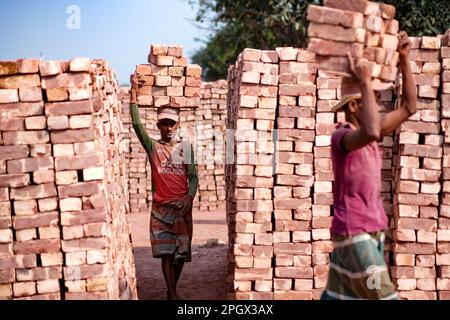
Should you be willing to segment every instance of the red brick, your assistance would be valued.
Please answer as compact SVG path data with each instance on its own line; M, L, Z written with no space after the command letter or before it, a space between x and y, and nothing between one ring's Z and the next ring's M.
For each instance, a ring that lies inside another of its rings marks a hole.
M5 113L12 117L25 117L29 116L42 115L44 112L44 103L42 102L36 102L34 103L20 103L4 104L0 104L0 113Z
M18 131L14 132L3 132L3 141L5 145L16 145L37 144L43 144L49 142L50 138L48 132L44 131Z
M14 103L19 102L19 93L17 89L0 89L0 103Z
M92 250L103 249L107 248L107 240L104 238L81 238L83 239L79 239L67 241L62 241L62 251L65 252L70 252L87 251Z
M87 58L76 58L69 61L69 68L71 72L91 72L91 60Z
M5 160L11 160L27 158L30 152L28 146L22 145L18 145L20 146L0 146L0 161Z
M75 115L86 114L93 114L93 103L89 100L84 100L82 101L61 102L59 103L49 103L45 104L45 112L47 116Z
M283 61L296 61L298 56L298 49L297 49L290 47L281 47L283 48L278 48L276 49L279 55L280 60Z
M400 299L409 300L435 300L437 299L436 292L430 292L424 291L414 290L412 291L407 291L399 292L399 295Z
M312 300L313 298L312 293L309 291L291 291L287 292L274 292L274 299L277 300Z
M314 96L316 92L316 86L311 84L292 85L290 84L282 84L279 89L279 93L280 95L293 96Z
M318 6L310 5L308 8L308 13L307 20L315 22L325 24L339 25L344 27L353 28L361 28L363 25L363 14L354 12Z
M0 88L5 89L13 89L40 87L41 83L39 75L35 74L31 75L19 75L3 77L0 78Z
M187 66L186 72L186 76L188 77L201 78L202 74L202 69L199 65L195 65L191 64Z
M278 63L279 59L278 53L275 51L262 50L261 53L261 60L262 62L271 63Z
M51 133L51 142L54 144L65 144L70 143L85 142L95 140L96 136L96 132L95 129L80 129L78 130L72 130L56 131Z
M53 226L58 225L59 219L59 214L56 212L49 212L47 213L40 213L36 215L29 216L17 217L17 216L13 218L13 223L15 230L20 230L40 227L47 226Z
M18 73L18 66L16 62L14 61L0 61L0 74L1 76L6 75L13 75Z
M59 252L61 248L60 240L34 240L32 241L18 242L14 243L14 254L23 254L25 255L30 254L37 254L46 253Z
M437 220L427 219L403 218L400 218L397 220L397 224L399 228L404 229L420 230L429 231L433 231L433 232L437 231Z
M339 0L324 0L324 6L338 9L351 11L358 12L362 13L366 15L380 15L381 13L380 3L371 2L366 0L348 0L343 3ZM392 9L389 9L384 9L386 16L389 12L392 16ZM395 7L394 12L395 14Z
M310 229L311 225L310 221L290 220L276 220L275 225L275 230L278 231L298 231L302 230L303 231L307 231Z
M102 277L106 277L108 270L106 265L102 264L98 264L94 265L87 265L68 267L64 267L64 278L66 281L75 280L82 280L92 278Z
M281 254L282 255L292 255L307 254L311 254L311 244L305 243L275 243L274 246L274 254L277 255Z
M54 76L42 78L42 89L48 89L76 87L89 86L92 81L89 73L61 73L61 74Z
M235 280L241 281L250 280L271 280L273 276L272 275L272 269L270 268L268 269L239 269L235 270L234 277L235 275Z
M415 242L416 240L416 235L414 230L396 229L398 230L394 230L393 235L393 239L397 241L406 241Z
M16 200L23 200L40 199L53 197L57 195L56 189L53 183L45 184L17 189L11 189L11 199Z
M275 270L275 276L277 277L284 278L305 279L312 279L313 277L313 269L310 267L276 267Z
M53 169L53 158L47 157L41 157L37 158L32 158L17 160L12 160L7 162L7 167L8 173L12 174L16 174L33 172L39 170Z
M408 243L404 243L400 244L398 243L394 243L394 247L393 248L394 252L398 253L415 254L434 254L436 251L436 245L434 244L428 244Z
M434 206L438 206L439 204L439 200L437 195L433 195L419 194L416 195L412 194L398 194L398 203L402 204L411 205L430 206L430 205Z
M30 185L30 176L26 174L9 174L7 175L0 175L0 187L8 187L13 188L24 187Z
M317 54L322 55L345 56L349 52L355 57L362 57L363 55L364 48L363 44L357 43L340 42L336 42L329 40L311 38L309 42L308 50Z
M90 196L99 192L101 187L101 183L97 182L89 182L85 183L80 183L68 186L64 186L58 187L58 190L60 198L79 197L86 196Z
M55 159L55 167L56 171L72 170L76 170L88 168L93 167L97 167L103 164L103 158L98 155L89 155L85 156L81 156L63 157Z
M39 67L40 61L37 59L20 59L16 61L18 70L18 73L38 73L39 71Z
M65 212L61 213L61 225L65 226L80 225L106 221L106 212L103 208L103 210L87 210L75 212Z

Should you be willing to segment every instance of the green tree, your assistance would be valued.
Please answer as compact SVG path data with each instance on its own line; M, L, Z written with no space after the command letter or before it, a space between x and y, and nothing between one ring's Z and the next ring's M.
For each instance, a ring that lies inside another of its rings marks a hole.
M210 30L209 36L203 41L203 47L194 54L193 61L204 67L204 78L209 81L227 77L228 66L234 63L239 53L245 48L270 49L283 46L306 47L307 43L307 26L306 15L308 4L321 4L322 0L188 0L191 4L199 6L195 21L199 28ZM445 32L450 26L450 11L449 0L386 0L382 2L393 4L397 7L397 17L403 30L407 31L410 36L435 35Z

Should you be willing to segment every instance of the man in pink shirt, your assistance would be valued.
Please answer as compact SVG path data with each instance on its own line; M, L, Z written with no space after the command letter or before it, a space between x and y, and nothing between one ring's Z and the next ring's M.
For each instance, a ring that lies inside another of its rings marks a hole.
M371 68L365 59L359 59L355 62L349 53L349 59L352 71L360 86L361 96L345 96L340 103L335 107L333 111L345 111L346 123L338 125L336 132L332 135L332 160L335 179L333 191L334 197L334 214L331 231L334 244L334 250L331 256L329 277L327 287L321 299L399 299L390 278L384 259L384 232L388 227L388 219L382 205L381 192L381 171L382 161L377 142L385 135L391 134L405 121L416 112L417 92L408 58L412 44L405 32L401 32L399 44L400 64L403 80L403 91L399 108L387 114L384 118L380 117L377 99L372 85Z

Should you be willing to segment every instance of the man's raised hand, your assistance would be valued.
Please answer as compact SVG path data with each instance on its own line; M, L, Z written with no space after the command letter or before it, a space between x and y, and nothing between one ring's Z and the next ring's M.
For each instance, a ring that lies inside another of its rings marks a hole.
M400 55L401 58L405 58L409 56L410 51L412 47L412 43L408 36L408 35L405 31L401 31L398 35L399 39L398 51Z
M137 90L143 87L145 82L140 75L136 74L135 74L131 76L131 88L130 92L131 98L131 104L137 104Z
M347 55L349 60L350 70L351 70L353 75L359 80L361 84L369 82L371 82L372 76L372 66L368 60L362 58L358 58L355 65L355 63L353 58L350 52Z

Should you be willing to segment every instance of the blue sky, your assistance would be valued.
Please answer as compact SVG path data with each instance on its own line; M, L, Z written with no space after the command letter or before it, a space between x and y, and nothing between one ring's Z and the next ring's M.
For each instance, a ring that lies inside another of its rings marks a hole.
M36 58L65 60L76 57L103 58L110 62L116 72L121 83L129 83L129 73L134 72L135 64L146 63L151 43L180 44L184 47L185 53L189 58L195 50L201 47L201 43L195 41L195 38L204 38L205 33L197 28L189 21L195 18L196 9L191 7L187 0L0 0L0 60L14 60L18 58ZM77 22L67 10L72 5L76 5L80 10L80 29L69 29L66 22Z

